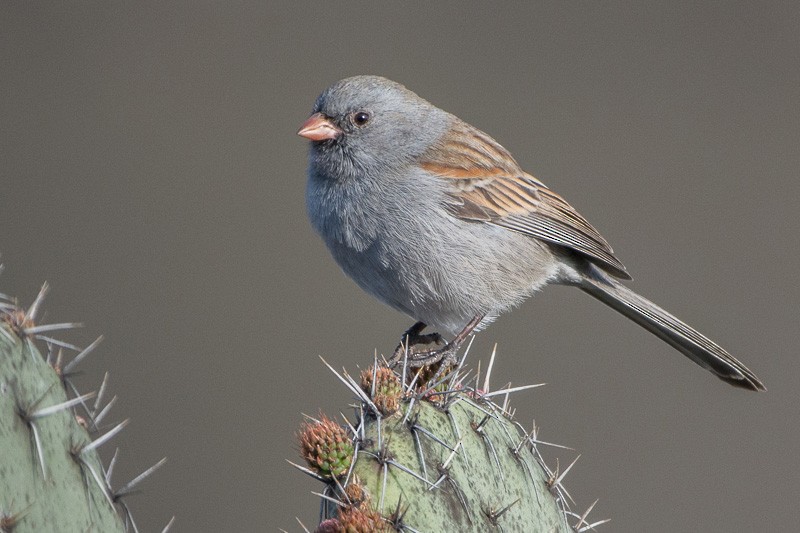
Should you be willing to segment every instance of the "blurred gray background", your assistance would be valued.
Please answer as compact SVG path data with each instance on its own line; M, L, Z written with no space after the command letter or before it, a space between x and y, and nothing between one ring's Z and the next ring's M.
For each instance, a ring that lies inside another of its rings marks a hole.
M549 386L518 395L516 408L526 426L535 417L543 438L576 448L551 455L563 464L582 454L566 482L580 512L599 497L593 517L613 519L602 531L788 531L797 529L799 470L797 319L800 168L800 9L795 2L683 3L556 2L524 6L438 3L434 8L408 4L271 2L5 2L0 15L0 250L5 267L0 288L28 305L45 279L52 284L45 320L80 320L86 327L61 337L85 345L102 333L107 340L83 368L81 387L94 390L109 369L117 419L132 417L132 424L108 447L121 446L116 485L167 455L168 462L130 501L142 531L157 531L175 514L174 531L300 531L294 517L315 526L319 485L285 463L297 459L295 433L304 413L345 411L349 396L317 358L354 370L369 361L375 349L386 354L412 321L375 302L341 274L306 221L304 201L306 142L294 135L322 88L342 77L362 73L387 75L494 136L515 154L521 165L567 198L606 236L636 279L631 285L728 347L763 379L770 392L757 395L730 388L615 313L572 288L549 288L478 336L471 356L486 361L496 341L495 385L547 382Z

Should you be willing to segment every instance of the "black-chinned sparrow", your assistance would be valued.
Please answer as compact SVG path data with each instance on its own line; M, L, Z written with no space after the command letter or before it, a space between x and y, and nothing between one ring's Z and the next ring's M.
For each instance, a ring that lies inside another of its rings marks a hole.
M297 133L311 141L306 199L310 220L345 273L367 292L418 321L406 334L411 343L427 325L456 335L443 349L411 354L412 361L428 364L442 360L450 361L465 338L549 283L576 286L629 318L729 384L753 390L766 390L758 378L724 349L677 318L619 283L631 278L604 238L564 199L521 168L508 151L487 134L436 107L398 83L376 76L357 76L336 82L318 97L311 116Z

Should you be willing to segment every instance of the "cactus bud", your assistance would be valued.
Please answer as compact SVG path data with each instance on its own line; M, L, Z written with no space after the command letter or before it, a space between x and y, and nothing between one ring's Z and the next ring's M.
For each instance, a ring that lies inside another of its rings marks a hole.
M332 420L323 415L319 421L305 423L301 429L299 438L301 447L301 454L311 468L321 476L328 478L342 476L347 472L351 464L354 452L354 448L350 438L345 429Z
M400 401L402 397L402 389L399 377L391 369L382 366L375 370L373 365L361 372L361 388L370 395L373 402L385 416L389 416L395 413L399 409ZM373 390L373 377L375 378L374 391Z

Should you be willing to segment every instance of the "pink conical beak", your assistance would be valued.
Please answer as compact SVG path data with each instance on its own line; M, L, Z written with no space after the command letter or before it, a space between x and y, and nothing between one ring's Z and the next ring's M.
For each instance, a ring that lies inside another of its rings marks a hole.
M341 135L342 130L335 126L326 116L321 113L315 113L308 118L301 126L297 134L310 140L314 141L318 141L334 139Z

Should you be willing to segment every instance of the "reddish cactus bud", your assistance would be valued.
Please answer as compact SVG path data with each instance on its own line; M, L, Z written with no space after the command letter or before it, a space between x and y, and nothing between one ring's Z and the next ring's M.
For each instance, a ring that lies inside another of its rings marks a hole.
M323 477L339 477L347 473L353 458L354 450L352 442L345 429L326 416L322 416L319 422L309 422L304 424L299 435L302 456L313 470Z
M402 389L399 377L390 369L386 367L379 367L376 372L373 367L371 366L361 372L361 386L364 391L371 395L371 398L383 415L389 416L398 410L402 396ZM374 393L373 392L373 376L375 378Z

